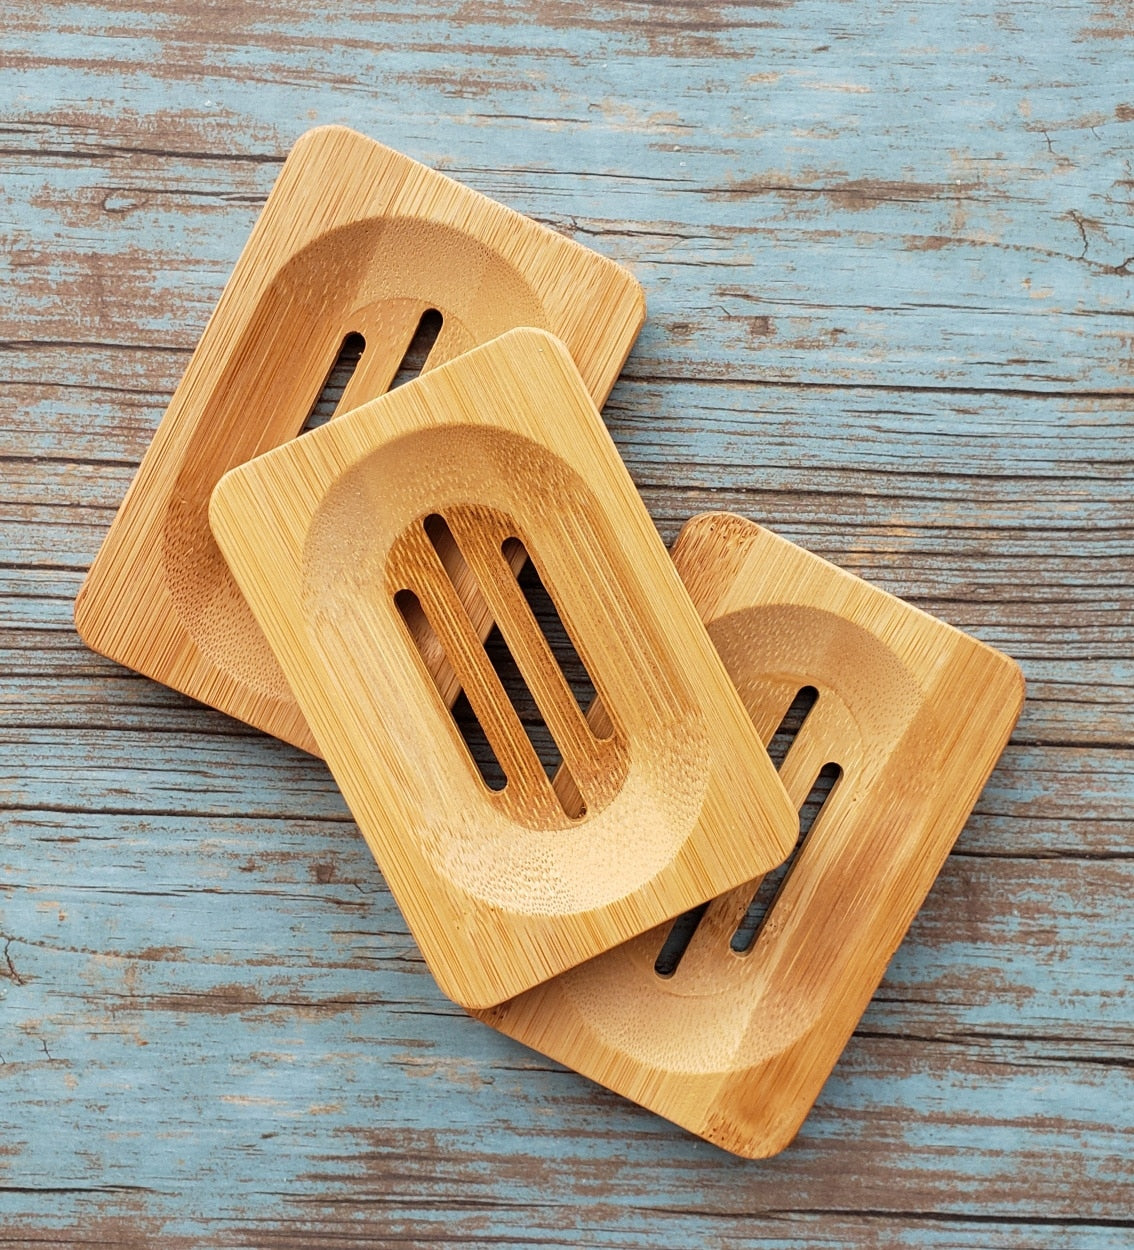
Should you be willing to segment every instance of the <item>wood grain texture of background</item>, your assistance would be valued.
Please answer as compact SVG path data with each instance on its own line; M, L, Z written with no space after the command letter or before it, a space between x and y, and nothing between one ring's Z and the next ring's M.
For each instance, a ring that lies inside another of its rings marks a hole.
M419 1246L1097 1248L1129 1247L1132 1231L1131 807L1134 802L1134 495L1131 368L1134 355L1134 9L1124 0L698 3L432 2L0 3L0 995L0 1246ZM693 511L723 506L746 514L1011 653L1024 667L1031 697L1006 755L797 1143L765 1164L738 1161L467 1019L436 990L323 765L84 651L70 625L72 599L291 142L311 124L348 123L595 247L633 269L646 288L651 317L605 412L614 437L666 540Z

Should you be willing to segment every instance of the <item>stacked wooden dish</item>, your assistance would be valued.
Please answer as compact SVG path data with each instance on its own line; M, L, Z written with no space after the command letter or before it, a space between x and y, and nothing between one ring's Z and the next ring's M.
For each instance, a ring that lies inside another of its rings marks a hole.
M816 1097L1005 745L1023 700L1022 676L1009 658L735 515L709 514L691 520L668 555L598 415L646 315L637 282L613 262L351 131L329 127L305 135L289 158L76 602L76 626L92 648L326 759L442 989L485 1021L737 1153L766 1156L787 1145ZM529 561L596 693L581 705L519 574ZM555 747L555 765L541 759L483 642L494 626ZM366 341L331 423L299 436L343 346ZM417 330L441 322L418 379L390 389ZM450 710L460 694L484 743L476 752Z

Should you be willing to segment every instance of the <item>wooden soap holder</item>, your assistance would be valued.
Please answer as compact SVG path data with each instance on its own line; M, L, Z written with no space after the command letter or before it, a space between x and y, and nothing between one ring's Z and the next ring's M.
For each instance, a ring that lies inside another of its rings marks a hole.
M441 986L462 1005L489 1006L599 953L781 861L794 839L795 813L565 346L544 331L511 332L305 436L229 472L214 491L210 513L214 534L256 619L272 646L308 723ZM531 556L602 702L590 717L579 708L515 580L516 550ZM477 625L496 620L563 756L563 769L549 782L481 644ZM508 780L502 791L490 791L469 756L446 705L462 685Z
M311 752L319 751L276 660L239 592L208 528L207 509L212 489L226 471L299 435L346 341L360 335L366 344L336 409L343 413L388 390L425 315L438 314L442 324L423 367L426 371L519 325L548 330L565 342L595 403L603 404L644 321L641 287L625 269L589 249L352 130L334 126L309 131L293 147L78 596L74 619L81 637L96 651Z
M862 1013L1006 742L1024 697L1019 670L1007 657L736 516L709 514L687 524L670 561L598 415L645 317L639 284L616 264L358 134L335 126L304 135L287 161L77 599L76 626L94 649L326 759L444 991L494 1026L738 1154L777 1152L793 1137ZM530 557L599 696L589 709L579 708L515 578ZM563 757L547 776L482 646L496 622ZM328 426L296 439L347 340L366 344ZM506 780L496 791L484 783L448 710L463 689ZM426 317L441 325L418 381L385 395ZM803 694L812 702L777 776L763 747ZM822 777L834 784L796 851L797 814Z
M786 867L764 883L758 877L701 908L479 1016L496 1028L730 1150L753 1158L777 1153L793 1138L865 1009L1009 738L1025 697L1021 671L1009 657L742 518L709 513L686 524L672 557L763 740L770 743L802 692L810 705L779 770L795 808L819 799L823 803Z

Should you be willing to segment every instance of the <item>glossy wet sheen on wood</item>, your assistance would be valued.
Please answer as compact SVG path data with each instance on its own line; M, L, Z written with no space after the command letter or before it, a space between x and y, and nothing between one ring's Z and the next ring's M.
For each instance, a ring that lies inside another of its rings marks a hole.
M0 791L0 1232L12 1244L294 1250L541 1245L611 1249L1127 1250L1131 1236L1131 813L1134 809L1131 416L1133 27L1121 5L798 0L784 5L328 4L127 5L0 0L0 551ZM449 1005L427 972L325 765L86 650L72 629L71 605L292 144L317 123L346 123L628 265L646 288L651 314L603 415L667 543L696 511L737 510L1019 659L1029 698L1007 750L796 1141L775 1160L743 1162L516 1044Z
M656 929L481 1016L486 1022L738 1154L757 1158L780 1152L793 1138L853 1030L1008 740L1024 699L1020 670L1008 657L733 514L704 514L684 526L672 557L763 740L769 743L801 690L814 691L815 700L787 750L779 772L796 809L802 809L825 767L837 767L839 775L793 858L752 945L738 951L733 944L761 882L758 878L716 899L701 913L674 966L658 966L668 927Z
M434 974L447 994L466 1006L492 1006L780 863L794 843L795 812L564 346L545 331L518 329L224 476L212 495L212 529ZM456 582L478 585L554 735L582 810L568 810L548 779L474 629ZM480 779L397 604L412 593L468 697L508 781L496 794ZM584 717L517 585L507 552L518 538L536 565L602 701L602 723ZM449 550L439 551L428 522L444 518Z

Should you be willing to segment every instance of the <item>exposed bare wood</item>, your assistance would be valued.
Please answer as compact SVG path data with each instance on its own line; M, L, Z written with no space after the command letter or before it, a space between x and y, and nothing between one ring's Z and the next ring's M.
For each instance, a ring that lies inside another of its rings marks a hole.
M512 331L304 437L227 473L213 493L210 518L217 540L442 988L465 1006L490 1006L659 923L781 861L794 842L795 813L564 345L542 330ZM483 649L455 585L458 560L500 623L582 798L581 810L569 809L547 776ZM510 591L516 576L504 553L518 537L536 562L613 725L584 722L526 604ZM427 670L444 656L458 676L507 779L499 793L486 789ZM428 621L440 645L434 656L413 639ZM406 594L414 595L412 618L399 609ZM447 536L440 552L430 522Z
M337 404L342 413L389 388L424 313L440 311L443 327L425 365L429 368L516 325L537 325L563 337L596 401L603 403L643 321L642 292L628 272L578 244L351 130L329 126L312 131L295 144L76 601L75 623L88 645L119 662L311 751L317 749L277 663L245 606L209 533L206 512L211 489L227 469L300 434L348 334L361 334L366 347Z

